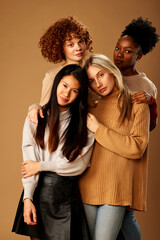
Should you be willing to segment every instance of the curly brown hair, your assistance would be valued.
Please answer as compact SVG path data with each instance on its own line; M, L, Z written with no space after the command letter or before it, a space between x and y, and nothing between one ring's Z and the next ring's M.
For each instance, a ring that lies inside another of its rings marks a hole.
M39 46L41 48L41 52L44 58L46 58L49 62L58 63L66 59L64 54L63 51L63 46L67 38L72 38L73 36L77 38L81 39L81 38L85 40L87 50L92 51L92 39L86 26L76 19L75 17L69 16L70 17L60 19L53 24L48 29L40 39ZM72 37L71 35L72 33L73 35Z

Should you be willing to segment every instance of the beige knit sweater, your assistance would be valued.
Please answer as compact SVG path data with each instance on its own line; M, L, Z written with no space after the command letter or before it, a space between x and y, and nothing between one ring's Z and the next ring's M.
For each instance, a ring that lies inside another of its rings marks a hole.
M97 205L106 204L127 206L131 209L146 211L147 180L147 170L148 166L147 155L147 147L149 139L149 109L147 104L133 104L131 120L125 120L124 124L120 126L119 125L117 120L119 116L119 111L117 107L117 100L118 92L105 97L101 98L96 108L92 109L91 111L97 118L101 122L100 126L94 135L96 141L91 162L91 166L82 176L80 180L80 189L83 203Z

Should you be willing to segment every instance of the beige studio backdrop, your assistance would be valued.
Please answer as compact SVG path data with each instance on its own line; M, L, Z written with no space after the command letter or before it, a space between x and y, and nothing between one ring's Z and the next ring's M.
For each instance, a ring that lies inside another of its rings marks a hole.
M45 72L55 66L45 61L42 56L38 47L38 42L45 29L59 18L73 15L77 17L88 26L93 37L95 53L102 53L108 56L112 59L112 53L116 42L125 25L129 23L132 19L140 16L150 18L160 34L160 11L159 0L136 0L132 1L124 0L120 1L102 0L62 0L58 1L54 0L0 0L0 30L1 34L0 41L0 65L1 69L0 90L1 113L0 122L1 132L0 146L1 150L0 197L0 240L17 240L30 239L26 237L19 236L11 232L12 225L20 194L22 190L20 167L22 159L21 148L22 127L27 113L27 109L30 104L38 102L40 98L41 85ZM148 213L138 213L137 218L141 227L142 231L143 240L155 240L159 239L160 192L160 130L160 124L158 124L155 130L151 133L150 142L149 176L148 181ZM160 51L160 42L156 48L139 62L137 67L139 71L144 71L147 75L156 85L160 92L160 73L159 69Z

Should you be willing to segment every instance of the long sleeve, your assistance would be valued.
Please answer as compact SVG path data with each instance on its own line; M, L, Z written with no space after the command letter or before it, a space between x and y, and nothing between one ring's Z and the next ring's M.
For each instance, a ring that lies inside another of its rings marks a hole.
M48 101L50 96L53 83L53 81L50 76L49 73L46 73L42 83L42 88L40 102L39 104L42 106L46 104Z
M74 176L82 174L89 165L92 152L93 148L94 141L93 134L92 132L88 131L88 138L86 146L82 149L81 155L78 156L74 161L70 162L65 158L60 150L61 149L58 149L59 153L56 157L54 161L42 161L40 162L41 166L41 171L50 171L55 172L60 175L67 176Z
M140 159L143 154L147 146L149 139L149 110L148 105L144 104L137 104L139 105L134 104L134 114L133 125L129 135L128 136L122 135L108 128L108 127L101 124L100 125L98 129L95 133L94 136L97 142L109 150L123 157L130 159Z
M45 146L47 147L43 150L39 147L37 145L34 138L34 135L36 127L33 123L29 122L28 118L26 118L23 131L23 142L22 146L23 154L23 159L24 161L29 160L36 161L40 162L41 166L41 171L48 171L55 172L60 175L65 176L73 176L80 175L89 165L93 147L94 141L93 133L89 131L88 134L88 139L87 144L82 150L82 152L80 156L72 162L69 162L63 155L61 150L63 145L62 143L59 143L59 145L55 152L50 153L48 150L48 145ZM36 175L23 179L22 180L24 188L24 198L28 198L32 199L33 198L33 194L38 183L39 178L39 174L36 174ZM66 117L67 118L63 120L62 129L64 131L68 124L68 118ZM48 136L48 128L46 126L45 134L45 138L47 142Z
M158 115L158 107L156 99L152 96L152 99L150 105L149 103L150 113L150 131L152 131L156 126Z
M32 123L31 124L27 118L26 118L23 130L22 149L23 157L23 161L29 160L38 161L39 161L38 148L36 144L33 135L34 137L34 134L36 127L37 126ZM36 174L36 175L26 178L22 178L22 181L24 189L24 199L27 198L33 199L33 194L38 183L39 178L39 174Z

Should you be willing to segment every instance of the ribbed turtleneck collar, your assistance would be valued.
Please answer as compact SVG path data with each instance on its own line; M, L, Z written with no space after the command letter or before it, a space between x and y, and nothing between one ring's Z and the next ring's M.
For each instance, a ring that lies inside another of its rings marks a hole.
M102 97L101 98L99 102L116 102L118 98L118 96L120 92L119 90L106 96Z

